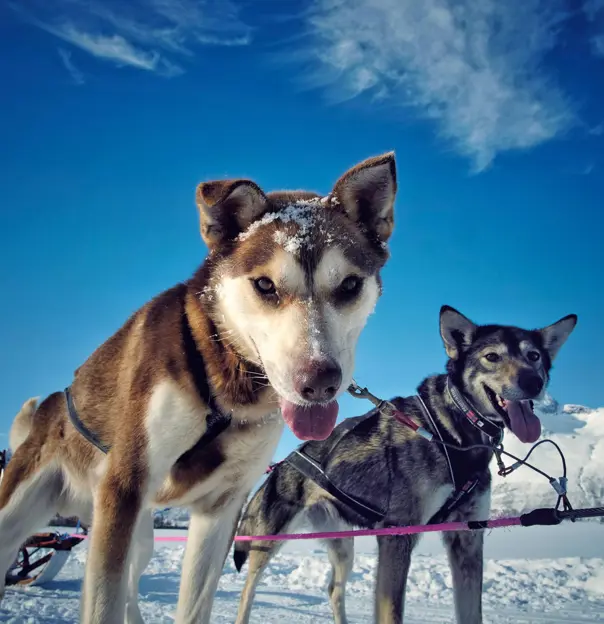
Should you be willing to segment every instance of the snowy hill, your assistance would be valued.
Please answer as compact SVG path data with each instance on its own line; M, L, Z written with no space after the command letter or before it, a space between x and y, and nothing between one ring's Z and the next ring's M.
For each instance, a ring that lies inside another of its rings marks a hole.
M578 405L560 405L548 395L535 409L542 422L542 438L549 438L559 445L566 458L569 500L574 507L594 507L604 504L604 408L592 409ZM556 494L544 477L525 467L504 478L498 477L496 462L491 465L493 476L492 514L496 516L516 515L537 507L549 507L556 502ZM560 456L552 444L542 444L533 453L528 461L555 478L562 476L562 467ZM519 457L524 457L530 447L521 443L517 438L508 432L504 439L504 448Z

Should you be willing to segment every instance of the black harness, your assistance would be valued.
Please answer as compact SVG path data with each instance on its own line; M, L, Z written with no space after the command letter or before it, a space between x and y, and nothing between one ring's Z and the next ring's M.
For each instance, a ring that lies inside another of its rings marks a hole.
M484 472L475 473L467 470L467 454L454 448L442 446L448 461L454 486L454 490L442 507L430 520L427 524L437 524L443 522L465 499L480 483L484 477ZM503 437L503 430L500 426L484 417L471 406L456 386L450 383L448 376L446 382L446 389L458 410L462 412L469 423L489 438L489 443L496 449L501 444ZM441 439L442 437L426 406L420 398L421 404ZM500 456L496 454L498 463L502 462Z
M207 445L229 427L232 419L232 414L223 414L217 405L209 385L203 359L194 339L186 312L183 305L181 319L181 333L183 340L183 346L189 372L191 371L198 395L204 400L210 411L206 419L206 430L199 440L178 459L182 459ZM64 390L69 418L75 429L89 442L106 455L111 450L111 445L103 443L96 434L84 424L78 414L70 388L69 386Z
M308 455L306 443L289 455L284 461L313 482L371 523L376 524L384 521L388 511L377 509L344 491L332 482L326 472L326 466L331 455L342 440L361 423L375 414L377 410L373 410L364 416L345 420L340 427L338 434L331 443L329 448L321 462ZM443 446L449 467L454 490L442 506L430 519L427 524L436 524L445 520L481 482L483 475L466 470L467 458L460 452ZM472 408L456 387L449 383L447 377L447 388L454 403L472 425L490 438L491 445L498 446L503 438L503 430L496 424L486 419ZM442 439L442 435L423 400L417 395L416 401L431 423L436 435Z
M337 435L331 443L323 461L319 461L309 455L307 451L308 442L303 445L288 456L284 461L290 465L304 476L332 495L339 501L372 523L378 523L384 520L387 512L376 508L346 493L331 481L325 471L325 464L339 443L352 431L364 421L376 414L375 409L364 416L346 419L341 425Z
M111 448L111 445L103 444L96 434L92 431L82 422L76 409L70 387L66 387L64 391L68 413L70 420L75 429L87 440L103 453L107 454Z
M449 382L448 376L446 382L446 388L451 398L455 404L473 426L489 437L492 443L499 445L503 438L503 430L500 426L484 417L471 406L456 386Z

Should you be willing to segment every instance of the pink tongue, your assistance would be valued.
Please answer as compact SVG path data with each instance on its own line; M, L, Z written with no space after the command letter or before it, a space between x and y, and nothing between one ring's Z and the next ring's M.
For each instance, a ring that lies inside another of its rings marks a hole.
M539 418L534 414L529 401L505 401L506 408L510 421L510 427L512 431L522 443L533 443L538 439L541 433L541 424Z
M297 438L304 440L324 440L330 435L335 426L339 408L338 403L334 401L324 405L300 406L292 403L282 398L280 402L283 417L285 421Z

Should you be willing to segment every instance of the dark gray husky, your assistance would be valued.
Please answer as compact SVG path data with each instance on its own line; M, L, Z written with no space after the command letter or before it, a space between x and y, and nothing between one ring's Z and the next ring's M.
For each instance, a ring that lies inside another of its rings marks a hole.
M309 521L315 530L335 530L349 526L373 527L487 519L490 506L490 462L494 454L488 447L462 452L429 441L394 419L374 410L365 415L343 421L326 440L306 443L275 468L245 509L238 530L238 535L267 535L287 532L302 520ZM530 330L498 325L479 326L447 305L440 311L440 330L448 357L447 374L428 377L419 385L417 396L393 399L394 406L433 434L435 438L457 445L498 444L505 427L527 444L540 438L541 423L533 411L532 399L540 398L548 381L552 360L575 326L578 317L572 314L541 330ZM483 531L442 533L452 572L456 615L458 624L482 624ZM418 541L416 536L378 537L378 561L375 600L375 621L380 624L402 623L407 578L412 550ZM237 624L248 623L256 586L271 557L277 552L280 542L236 542L233 561L239 571L249 556L249 572L239 608ZM345 624L345 585L353 564L353 539L329 539L325 542L333 569L328 591L336 624Z

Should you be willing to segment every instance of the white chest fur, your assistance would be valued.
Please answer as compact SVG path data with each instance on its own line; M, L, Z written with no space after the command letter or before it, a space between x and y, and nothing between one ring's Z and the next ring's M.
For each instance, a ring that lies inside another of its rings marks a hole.
M441 509L454 490L452 485L443 485L434 489L431 495L427 497L422 520L422 523L427 523L433 515Z
M215 470L201 479L185 492L181 492L177 499L168 501L170 505L187 505L205 498L210 506L226 492L246 494L261 476L269 463L282 432L283 424L279 411L273 408L272 412L259 415L258 410L233 414L233 420L229 429L220 434L224 456L223 460ZM169 491L175 487L169 472L177 460L206 430L206 413L176 386L169 382L164 382L156 387L150 400L145 422L148 439L148 456L150 480L149 495L151 506L158 491Z

